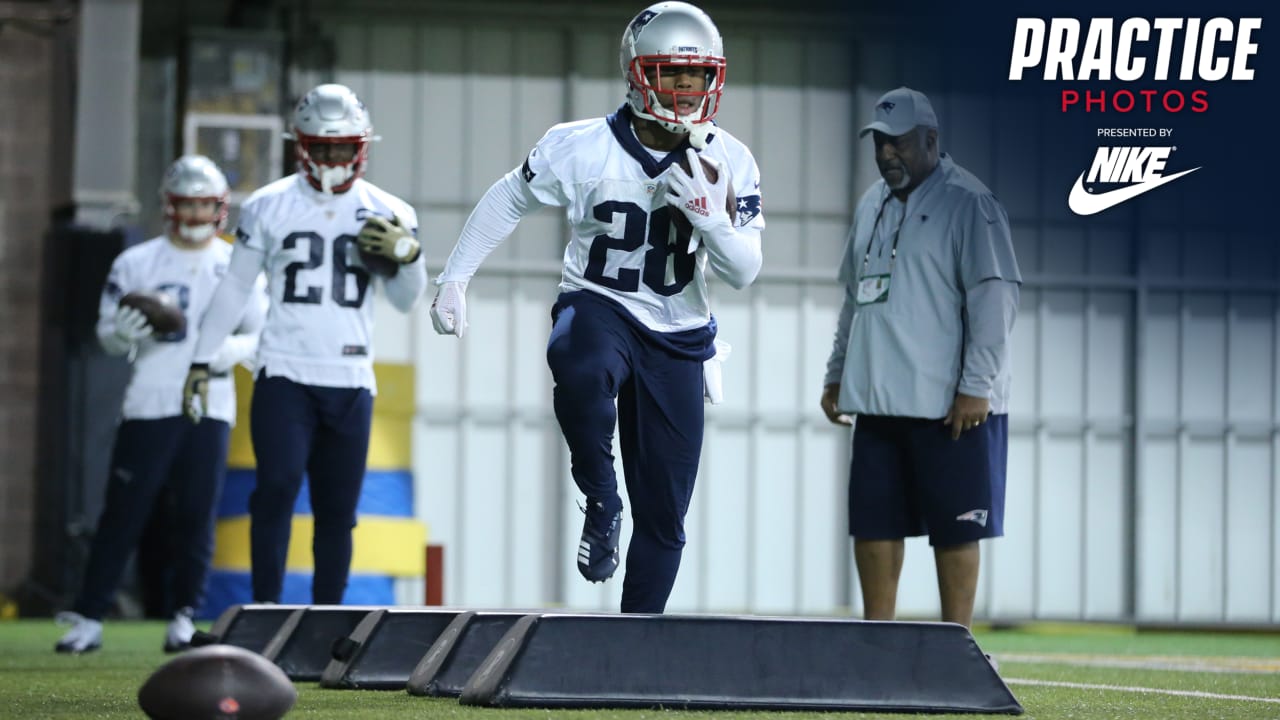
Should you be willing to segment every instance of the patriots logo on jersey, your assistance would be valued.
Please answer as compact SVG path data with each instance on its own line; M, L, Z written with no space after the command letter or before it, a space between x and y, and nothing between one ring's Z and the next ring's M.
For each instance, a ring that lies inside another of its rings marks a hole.
M357 222L361 222L369 218L367 217L380 215L380 213L368 208L361 207L356 209L355 214L355 219ZM388 219L392 219L389 216Z
M633 21L629 29L633 40L637 37L639 33L658 13L651 10L646 10L638 15Z
M526 183L531 183L536 176L536 173L530 168L529 160L532 156L532 152L529 157L524 161L521 171L522 176Z
M736 218L736 226L740 227L744 227L760 214L761 210L761 195L750 195L748 196L742 196L737 198Z

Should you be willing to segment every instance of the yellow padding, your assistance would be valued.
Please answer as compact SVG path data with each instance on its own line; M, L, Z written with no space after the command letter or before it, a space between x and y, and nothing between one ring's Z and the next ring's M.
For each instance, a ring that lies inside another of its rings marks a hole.
M378 389L374 406L375 424L377 424L379 416L386 416L412 418L415 412L415 367L409 364L375 363L374 368Z
M361 517L353 533L354 550L351 566L352 572L409 577L425 576L425 549L427 542L427 530L424 524L413 518ZM246 515L219 520L216 527L213 567L220 570L245 571L250 570L250 521ZM294 515L287 561L287 570L309 572L313 570L312 543L313 517L309 515Z
M367 470L411 470L411 421L407 418L402 419L397 417L390 418L375 414L370 437L370 442L367 457Z
M415 371L413 366L405 364L375 363L374 369L379 389L374 405L368 461L369 470L399 470L411 467L411 446L412 422L415 406ZM237 397L237 422L231 433L227 467L241 469L251 469L257 466L252 447L249 422L253 382L252 375L242 367L237 366L234 375Z

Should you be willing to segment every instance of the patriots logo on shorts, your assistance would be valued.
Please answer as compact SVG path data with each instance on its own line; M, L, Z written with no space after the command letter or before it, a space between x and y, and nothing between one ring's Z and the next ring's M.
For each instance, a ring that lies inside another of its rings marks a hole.
M971 521L976 523L983 527L986 527L988 515L988 510L984 509L975 509L961 514L956 517L956 521Z
M250 239L250 235L246 231L241 228L236 228L236 241L247 244Z

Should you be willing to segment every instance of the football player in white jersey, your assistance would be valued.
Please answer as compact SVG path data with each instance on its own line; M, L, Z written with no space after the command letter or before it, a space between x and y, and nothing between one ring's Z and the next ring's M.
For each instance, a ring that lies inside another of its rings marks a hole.
M196 347L196 321L205 311L228 264L232 246L216 237L227 217L228 185L220 169L207 157L190 155L179 158L167 171L162 184L167 233L127 249L114 260L101 297L96 333L106 353L128 356L133 360L133 375L126 390L113 453L104 507L93 540L82 586L72 611L58 618L73 625L55 648L60 652L82 653L101 647L103 617L111 607L120 576L147 523L157 498L166 491L172 494L174 517L168 519L174 536L167 538L172 595L178 611L168 626L164 647L171 652L187 646L195 629L190 618L203 599L204 585L212 554L215 513L226 464L230 429L237 408L230 368L253 357L266 310L265 286L250 279L251 299L231 318L235 333L219 340L210 359L209 412L194 427L183 415L179 393ZM164 292L172 297L190 321L185 331L156 334L140 310L119 303L130 292Z
M312 600L318 604L341 604L348 579L357 504L365 472L375 388L373 365L374 290L379 283L395 308L409 313L426 287L426 273L416 235L417 217L410 204L362 179L374 137L366 107L348 87L326 83L308 91L295 108L290 126L299 171L258 190L242 205L230 267L201 326L201 334L184 390L184 404L193 419L201 414L215 348L246 301L254 276L265 269L272 303L260 341L251 411L251 434L256 460L256 486L250 498L252 586L255 602L279 602L283 586L294 505L306 473L314 519Z
M712 122L721 103L726 67L721 36L709 16L684 2L662 2L645 9L628 24L621 39L620 60L627 101L610 116L553 126L533 148L524 163L493 184L472 213L440 277L431 316L437 332L462 337L467 327L464 290L483 259L512 232L521 218L545 205L563 208L571 230L547 354L554 381L554 409L570 451L573 478L587 500L577 563L580 573L593 583L609 579L617 568L622 504L613 467L613 429L617 421L633 526L620 608L625 612L663 612L673 586L685 540L683 524L696 476L703 435L704 362L713 357L716 328L709 308L706 268L738 290L753 282L762 263L759 171L748 147ZM730 188L736 200L732 215L725 203Z

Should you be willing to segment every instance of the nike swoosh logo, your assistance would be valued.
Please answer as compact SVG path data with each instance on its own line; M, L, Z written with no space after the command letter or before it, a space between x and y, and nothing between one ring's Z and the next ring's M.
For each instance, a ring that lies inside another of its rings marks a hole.
M1068 206L1075 214L1084 216L1096 214L1140 195L1200 169L1198 166L1192 169L1099 194L1091 194L1084 189L1083 180L1085 173L1082 172L1071 189L1068 199Z

